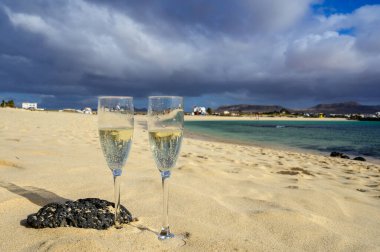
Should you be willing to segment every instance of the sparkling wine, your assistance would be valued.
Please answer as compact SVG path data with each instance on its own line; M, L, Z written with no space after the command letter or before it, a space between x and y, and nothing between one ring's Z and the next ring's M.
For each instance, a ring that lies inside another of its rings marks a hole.
M179 129L161 129L157 130L149 131L149 137L151 149L155 160L158 167L160 171L164 171L169 170L174 167L179 154L182 141L183 132Z
M102 149L108 165L111 170L121 170L124 165L126 161L131 147L133 132L133 128L100 128L99 131L100 140Z

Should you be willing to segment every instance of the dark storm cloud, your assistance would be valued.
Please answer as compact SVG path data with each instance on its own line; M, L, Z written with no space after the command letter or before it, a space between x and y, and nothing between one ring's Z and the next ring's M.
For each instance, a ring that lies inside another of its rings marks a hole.
M41 95L45 104L78 105L95 102L94 96L124 94L142 97L152 94L172 94L197 97L205 94L234 95L236 99L250 97L270 103L277 103L301 100L323 101L345 99L373 102L380 100L379 86L380 40L380 6L366 6L348 14L325 16L313 14L309 5L315 1L306 0L284 1L277 0L265 1L220 1L216 4L210 1L155 1L151 0L137 1L16 1L4 0L0 5L0 92L19 93L29 93ZM352 34L339 33L343 29L353 30Z
M175 28L180 32L184 29L196 30L199 32L211 33L218 32L230 34L237 34L244 35L248 32L261 32L278 30L292 24L299 18L303 16L310 3L316 1L308 0L297 0L289 1L285 4L281 1L242 0L238 1L228 0L218 1L217 4L212 1L196 0L185 1L169 0L160 1L150 0L133 0L128 2L121 0L108 1L96 0L98 4L110 5L117 8L120 8L130 16L142 23L149 22L159 21L158 24L169 23L171 28Z

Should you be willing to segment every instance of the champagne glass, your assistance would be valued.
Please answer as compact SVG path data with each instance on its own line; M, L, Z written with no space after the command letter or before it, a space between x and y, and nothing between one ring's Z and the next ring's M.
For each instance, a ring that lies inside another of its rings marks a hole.
M112 172L114 180L115 220L115 228L121 228L120 211L120 177L122 173L123 166L124 166L131 148L134 125L134 114L133 99L132 97L112 96L102 96L98 98L98 125L101 147L109 168Z
M175 165L180 151L182 141L184 122L183 99L182 97L170 96L149 96L148 123L148 127L150 147L157 167L159 170L162 178L163 198L163 222L161 231L158 237L161 240L169 239L175 236L170 231L168 220L168 179L170 178L172 169Z

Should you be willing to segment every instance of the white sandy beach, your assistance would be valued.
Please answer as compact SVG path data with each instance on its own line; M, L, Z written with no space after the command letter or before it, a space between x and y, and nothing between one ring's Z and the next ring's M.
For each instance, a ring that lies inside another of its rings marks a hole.
M139 221L126 225L120 230L112 228L103 231L74 228L36 229L25 227L26 216L37 211L45 204L55 201L75 200L81 198L95 197L113 201L113 181L100 148L97 129L96 116L58 112L35 112L10 109L0 109L0 220L0 251L128 251L145 250L234 251L380 251L380 165L364 162L326 157L316 155L186 138L183 143L181 154L170 182L170 200L169 221L173 232L181 238L173 242L160 242L155 235L161 226L162 202L161 181L150 152L144 116L136 116L133 148L122 176L121 189L121 203L128 208Z

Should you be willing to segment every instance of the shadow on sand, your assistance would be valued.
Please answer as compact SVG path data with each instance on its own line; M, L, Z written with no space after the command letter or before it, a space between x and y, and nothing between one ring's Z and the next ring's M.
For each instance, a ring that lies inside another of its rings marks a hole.
M1 181L0 182L0 187L2 187L10 192L14 193L27 199L34 204L41 206L43 206L51 202L56 202L63 203L69 200L58 195L45 189L31 186L26 186L22 187L12 183Z
M42 207L43 206L47 204L52 202L56 202L63 203L69 200L58 195L45 189L31 186L26 186L22 187L12 183L1 181L0 182L0 187L1 187L9 191L25 198L34 204L35 204ZM27 224L26 219L24 219L20 221L20 225L29 228Z

